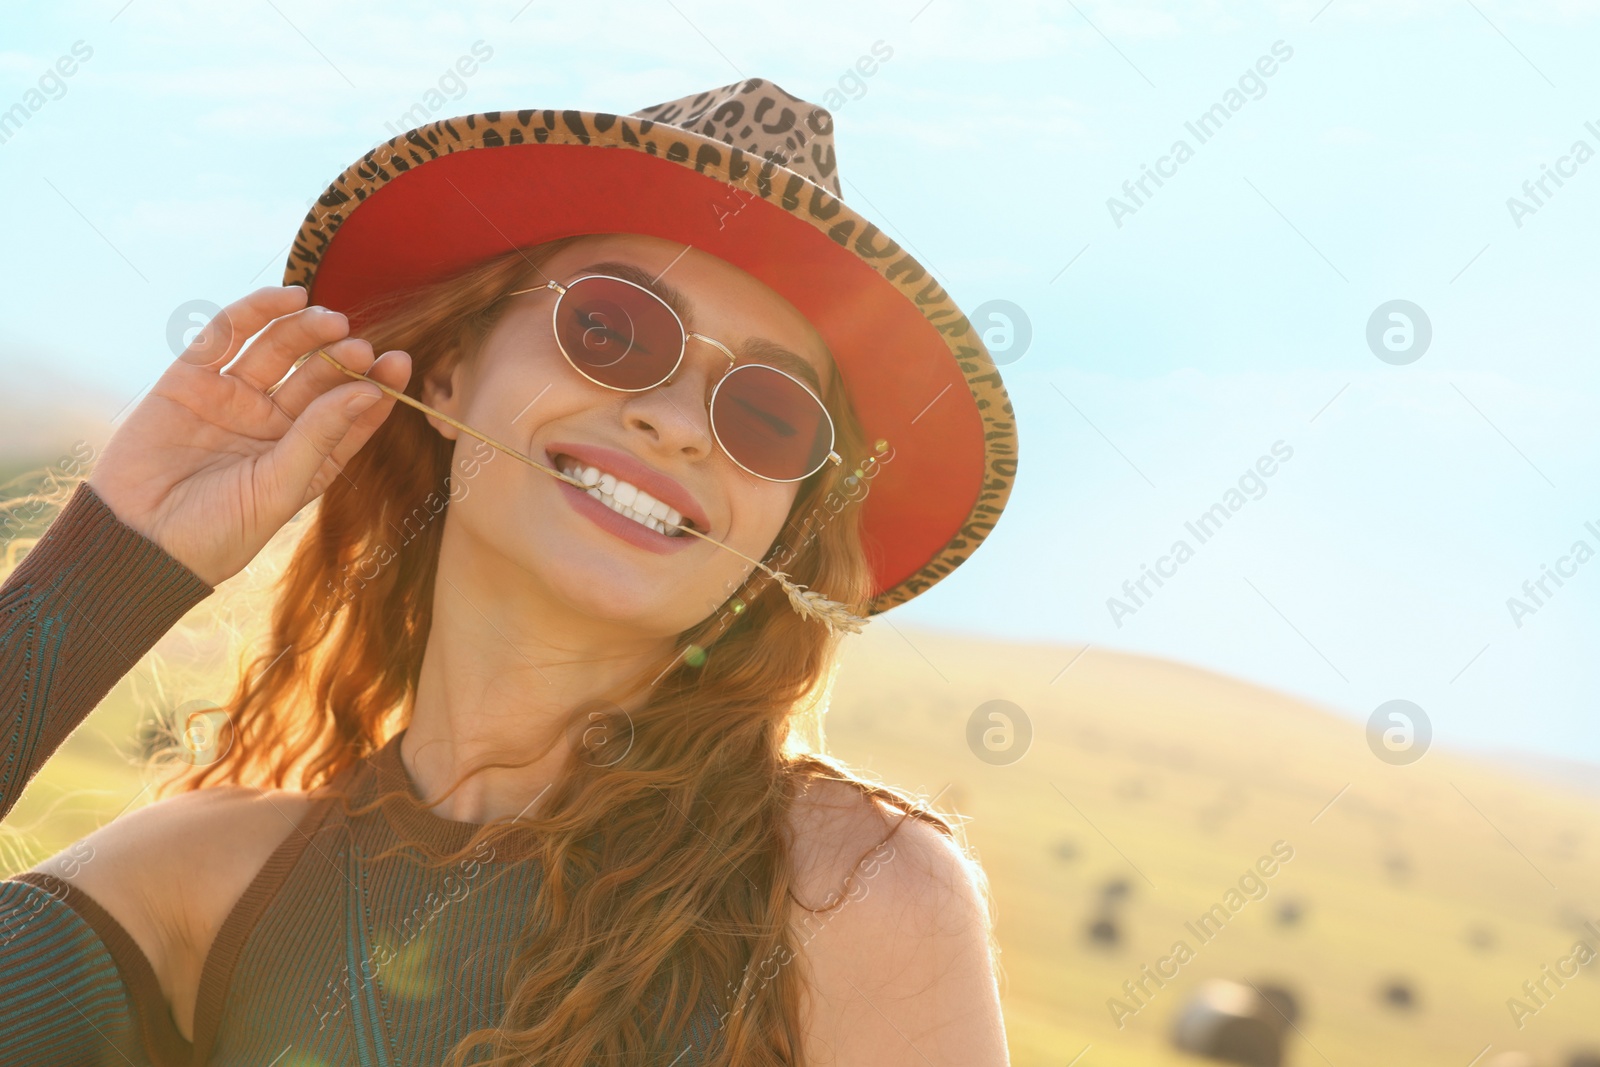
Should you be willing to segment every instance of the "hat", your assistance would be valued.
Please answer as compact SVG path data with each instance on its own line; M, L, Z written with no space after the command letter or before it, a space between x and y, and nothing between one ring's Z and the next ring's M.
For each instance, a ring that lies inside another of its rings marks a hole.
M391 292L439 280L494 255L570 235L623 232L661 237L709 252L764 282L805 316L828 346L877 464L858 506L874 585L866 614L875 614L926 591L968 558L995 526L1009 495L1016 468L1017 440L1012 407L995 364L973 325L923 264L842 200L831 113L762 79L753 78L621 115L573 110L493 111L430 122L375 146L336 177L302 222L286 266L283 284L307 287L310 302L346 313L357 331L360 305ZM900 170L904 180L925 181L939 174L933 159ZM849 470L869 457L844 456Z

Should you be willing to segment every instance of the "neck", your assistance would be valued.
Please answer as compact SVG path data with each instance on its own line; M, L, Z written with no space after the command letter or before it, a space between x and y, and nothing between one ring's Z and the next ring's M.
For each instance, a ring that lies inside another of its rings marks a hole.
M438 797L468 771L487 762L528 763L522 767L490 768L473 775L431 809L437 816L479 824L505 815L531 817L538 813L544 792L562 776L583 728L563 736L570 709L592 700L614 700L619 688L670 653L670 641L574 611L529 584L531 577L490 553L462 550L446 532L435 583L432 620L400 757L421 796ZM620 704L627 711L637 710L642 694Z

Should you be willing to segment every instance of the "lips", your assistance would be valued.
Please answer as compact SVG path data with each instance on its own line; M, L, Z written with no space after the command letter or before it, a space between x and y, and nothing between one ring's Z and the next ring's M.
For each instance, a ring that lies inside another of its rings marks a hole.
M696 498L680 483L644 464L628 453L607 447L570 442L551 442L545 450L551 466L557 466L561 456L568 456L586 466L593 466L635 486L677 511L697 530L705 532L710 530L710 521Z

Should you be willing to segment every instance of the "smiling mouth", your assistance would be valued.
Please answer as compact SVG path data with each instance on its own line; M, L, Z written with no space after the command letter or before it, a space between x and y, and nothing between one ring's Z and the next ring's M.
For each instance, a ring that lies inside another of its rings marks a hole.
M636 486L599 468L581 463L569 455L557 453L552 457L558 470L584 484L586 493L619 514L657 533L670 538L680 538L689 536L676 526L694 528L695 523L664 503L655 499Z

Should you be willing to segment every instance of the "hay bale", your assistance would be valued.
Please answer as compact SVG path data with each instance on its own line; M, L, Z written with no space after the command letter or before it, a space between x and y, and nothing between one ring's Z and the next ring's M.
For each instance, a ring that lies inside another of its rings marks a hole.
M1132 885L1127 879L1119 877L1107 881L1101 888L1102 899L1108 902L1126 899L1131 895Z
M1275 982L1255 982L1254 988L1273 1010L1272 1017L1282 1029L1292 1028L1300 1021L1301 1013L1298 996L1288 986Z
M1412 984L1404 979L1394 979L1385 983L1380 990L1380 998L1385 1005L1395 1010L1408 1012L1418 1008L1418 996Z
M1180 1007L1175 1017L1171 1037L1173 1046L1182 1051L1243 1067L1281 1067L1283 1060L1284 1020L1269 1001L1248 985L1221 979L1211 979L1201 983Z
M1090 941L1103 947L1115 947L1121 943L1123 934L1120 927L1113 916L1106 914L1102 914L1089 925L1087 932Z

